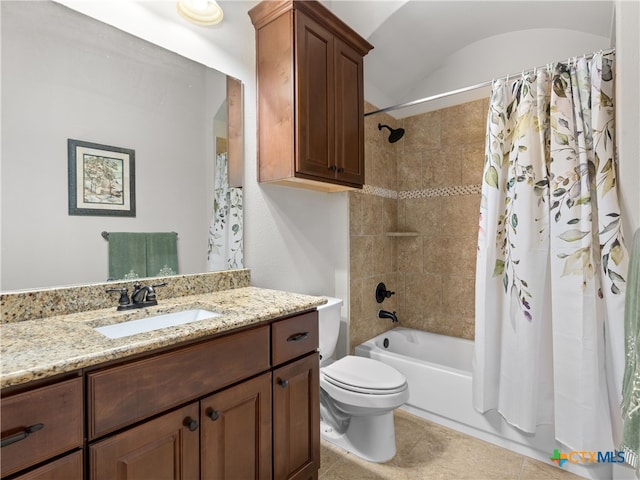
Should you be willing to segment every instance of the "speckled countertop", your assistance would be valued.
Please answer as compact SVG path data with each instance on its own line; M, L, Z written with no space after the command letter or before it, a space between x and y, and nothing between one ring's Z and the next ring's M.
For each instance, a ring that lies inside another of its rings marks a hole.
M223 332L311 309L326 302L325 298L252 287L246 287L174 298L165 302L160 301L158 306L121 312L111 308L0 325L1 388L12 386L140 353ZM200 308L220 313L218 317L117 339L110 339L94 330L95 327L166 313L184 310Z

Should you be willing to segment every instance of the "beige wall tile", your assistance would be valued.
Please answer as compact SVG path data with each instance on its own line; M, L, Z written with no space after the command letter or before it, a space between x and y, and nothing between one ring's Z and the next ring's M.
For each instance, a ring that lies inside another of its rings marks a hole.
M415 190L421 189L423 184L423 169L422 152L416 151L418 152L408 152L402 155L398 159L398 190L402 191Z
M382 212L384 198L373 195L363 195L362 212L363 215L362 220L362 233L365 235L382 235L384 233L384 222Z
M373 237L367 236L353 236L350 240L350 270L352 278L365 278L373 275Z
M438 229L450 235L477 235L479 220L480 194L474 194L472 195L462 195L446 197L441 197L446 199L441 201L442 205L441 216L438 220Z
M456 146L437 149L427 150L423 154L423 160L424 164L423 175L423 189L436 188L440 187L461 185L461 178L462 164L461 157L459 152L460 148Z
M479 100L450 107L442 110L442 125L441 129L442 141L442 145L455 145L482 142L484 141L486 129L486 116L484 113L483 100Z
M463 318L473 317L475 305L475 280L471 278L455 276L443 276L442 283L442 310L449 316ZM462 322L457 322L462 330Z
M423 237L419 237L402 237L397 239L398 261L398 271L405 273L423 273Z
M429 248L433 248L438 256L436 259L431 259L435 269L433 272L469 278L475 278L477 243L477 236L473 235L449 236L440 237L435 239L436 246L424 247L425 251ZM426 258L425 261L425 271L431 271L426 269ZM429 241L425 236L425 243Z
M442 279L440 275L424 273L411 273L405 275L405 282L403 294L403 317L408 320L410 319L416 321L424 318L428 315L439 315L442 311Z
M350 283L350 301L349 310L350 320L353 325L360 322L364 315L364 294L366 279L364 278L351 278Z
M423 235L436 234L442 231L442 220L443 202L442 197L428 197L430 198L408 199L403 200L403 205L402 220L399 224L399 228L409 231L416 231Z
M405 134L402 140L398 143L403 142L404 154L415 152L421 152L426 149L439 148L441 145L441 136L442 118L441 111L433 111L421 115L405 118L403 123L405 130Z
M349 231L351 236L363 234L363 204L365 195L359 192L353 191L348 192L349 212Z
M397 269L397 250L395 238L384 236L377 236L373 238L373 261L374 265L373 274L378 276L393 273L395 273Z
M392 198L383 198L383 231L384 233L397 231L398 227L398 211L397 200Z
M476 143L471 143L460 147L460 155L462 167L461 185L478 185L482 183L482 178L484 163L484 142L478 142Z

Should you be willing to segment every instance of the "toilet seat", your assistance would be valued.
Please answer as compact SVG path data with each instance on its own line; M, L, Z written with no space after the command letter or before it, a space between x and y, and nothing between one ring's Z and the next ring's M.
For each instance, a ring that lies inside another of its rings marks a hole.
M395 369L381 362L369 358L353 356L346 356L326 367L321 369L321 374L325 381L337 387L348 391L373 395L390 395L401 392L407 389L406 377Z

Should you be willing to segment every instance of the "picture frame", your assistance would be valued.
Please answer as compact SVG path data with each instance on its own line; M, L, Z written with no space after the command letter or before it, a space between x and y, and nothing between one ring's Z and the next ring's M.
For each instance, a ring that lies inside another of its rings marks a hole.
M135 151L130 149L93 143L74 139L68 139L68 163L69 215L100 216L115 216L136 217L135 188Z

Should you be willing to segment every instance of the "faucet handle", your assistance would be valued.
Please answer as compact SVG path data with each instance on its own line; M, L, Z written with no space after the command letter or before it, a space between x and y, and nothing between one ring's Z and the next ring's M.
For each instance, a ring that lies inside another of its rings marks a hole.
M106 292L108 293L115 292L120 293L119 304L119 306L126 305L130 304L130 299L128 295L128 290L125 286L121 288L107 289Z
M146 298L148 301L152 301L156 300L156 294L154 289L158 287L167 286L166 282L163 282L158 284L150 285L147 293Z
M395 294L395 292L387 290L385 284L381 282L376 287L375 295L377 303L382 303L386 298L390 298L391 296Z

